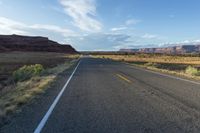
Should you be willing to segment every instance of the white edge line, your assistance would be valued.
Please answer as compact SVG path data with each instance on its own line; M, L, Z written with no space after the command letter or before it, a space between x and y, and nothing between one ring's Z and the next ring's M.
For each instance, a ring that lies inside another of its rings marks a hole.
M144 68L140 68L136 66L126 63L126 64L135 68L136 69L142 70L152 73L162 76L171 78L184 81L189 82L195 84L200 85L200 82L196 82L194 81L181 78L169 75L165 74L164 74L150 70L148 70Z
M49 117L53 111L58 102L62 95L69 83L77 69L81 61L79 61L79 62L71 75L65 84L62 89L57 96L56 99L55 99L50 107L43 118L42 119L37 127L34 131L34 133L40 133L45 125Z

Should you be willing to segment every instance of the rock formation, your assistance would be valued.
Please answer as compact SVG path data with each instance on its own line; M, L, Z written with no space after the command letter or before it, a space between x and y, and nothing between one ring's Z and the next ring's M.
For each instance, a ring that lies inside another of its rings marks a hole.
M150 48L134 49L122 49L119 51L124 52L131 52L135 53L133 52L142 53L159 53L163 54L161 53L166 54L179 54L194 53L200 53L200 45L179 45L181 46L177 46L162 48Z
M0 35L0 52L13 51L25 51L42 52L53 52L70 53L77 53L75 49L69 45L60 44L49 39L45 37L32 37L28 36L12 35Z

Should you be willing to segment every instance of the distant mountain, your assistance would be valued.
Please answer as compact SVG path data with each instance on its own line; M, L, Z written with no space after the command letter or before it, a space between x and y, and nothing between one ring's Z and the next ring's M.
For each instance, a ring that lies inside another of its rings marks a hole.
M0 35L0 52L13 51L25 51L42 52L53 52L70 53L77 53L77 51L70 45L62 45L45 37L39 37L41 36L35 37L28 36L12 35Z
M194 53L200 53L200 44L198 45L183 45L170 47L160 48L149 48L133 49L120 49L120 52L131 52L135 53L133 52L142 53L157 53L172 54L179 54Z
M137 52L141 49L120 49L120 52Z

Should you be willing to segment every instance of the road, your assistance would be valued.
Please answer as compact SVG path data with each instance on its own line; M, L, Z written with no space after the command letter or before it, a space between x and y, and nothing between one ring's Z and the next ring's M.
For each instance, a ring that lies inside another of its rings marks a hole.
M200 132L200 83L186 80L149 71L126 64L110 61L112 60L89 58L90 57L80 59L80 63L70 81L51 114L48 118L42 129L42 133L113 133L187 133L189 132L196 133ZM36 128L46 113L61 89L62 87L50 93L45 94L41 101L36 104L30 105L31 111L26 108L14 118L9 124L2 128L1 132L33 132ZM43 102L47 99L47 102Z

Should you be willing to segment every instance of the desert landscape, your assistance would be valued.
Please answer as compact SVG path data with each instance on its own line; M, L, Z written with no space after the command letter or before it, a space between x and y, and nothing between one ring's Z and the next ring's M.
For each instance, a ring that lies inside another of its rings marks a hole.
M200 25L200 0L0 0L0 133L200 133Z
M173 55L167 54L163 54L141 53L122 53L120 52L119 54L115 53L115 54L110 53L108 54L103 53L105 54L92 53L93 57L109 59L117 61L130 63L130 64L145 68L152 70L176 75L194 79L200 80L200 58L198 54L181 54Z
M7 117L8 116L17 110L23 105L32 99L37 95L45 91L45 90L50 84L54 82L58 74L62 72L72 66L79 57L79 53L73 48L69 45L62 45L43 37L35 37L12 35L0 35L0 124L4 123Z

